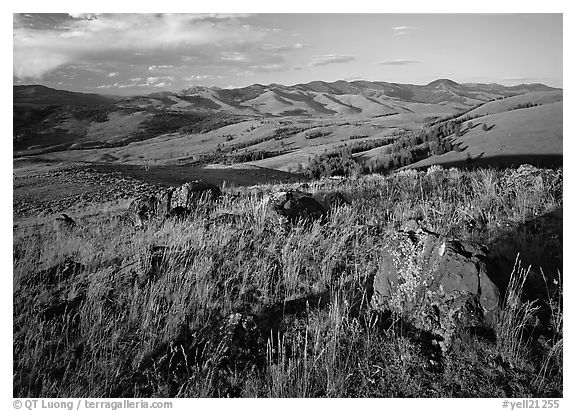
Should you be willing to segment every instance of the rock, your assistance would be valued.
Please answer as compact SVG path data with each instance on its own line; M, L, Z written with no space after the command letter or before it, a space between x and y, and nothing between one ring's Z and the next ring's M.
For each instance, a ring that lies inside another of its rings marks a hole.
M283 191L272 194L268 200L268 204L271 210L278 215L279 219L293 225L299 221L309 221L324 218L326 211L323 206L308 193L296 190Z
M175 218L184 218L190 215L198 201L212 201L218 199L221 195L221 191L218 186L204 182L196 179L196 181L188 182L176 188L171 187L156 195L158 198L156 206L156 212L160 217Z
M257 326L254 316L240 313L232 313L226 317L206 325L198 330L183 329L176 338L162 343L135 362L135 372L130 384L133 388L135 383L147 386L150 380L162 379L168 382L171 396L175 396L179 388L184 384L196 367L203 369L209 368L225 374L233 374L256 367L263 367L266 357L266 337Z
M26 286L32 286L38 284L42 284L46 286L55 286L64 282L72 280L77 275L85 269L84 265L76 262L71 258L69 257L62 262L54 266L44 270L42 270L26 278L24 282Z
M169 211L177 207L181 207L190 211L199 200L217 200L221 195L220 187L203 181L197 180L196 181L188 182L172 190L169 202L170 206L168 211Z
M25 288L35 288L41 285L43 290L37 297L33 303L37 313L43 320L47 321L67 316L75 316L78 312L80 306L86 297L87 287L85 279L79 275L85 271L85 266L68 258L63 262L47 269L38 272L29 277L25 278L22 284Z
M75 220L71 218L71 217L64 213L63 212L60 216L56 217L56 221L59 227L62 228L72 228L76 226L76 224Z
M158 200L155 196L151 195L143 195L133 200L129 207L130 216L134 225L138 227L142 227L144 223L150 220L156 213L158 205Z
M323 206L325 210L331 210L332 208L339 207L347 205L351 205L351 204L342 193L338 192L329 192L325 193L317 193L313 195L313 198Z
M500 296L498 289L488 276L486 268L487 252L486 248L467 242L448 238L419 228L414 231L402 231L394 233L387 238L379 269L374 278L371 305L374 309L393 312L402 316L418 329L430 332L440 337L442 350L449 348L454 333L458 327L475 327L498 311Z
M562 199L562 194L563 176L562 169L555 170L543 169L527 164L522 164L515 170L508 172L504 182L506 189L516 192L528 192L547 191L557 199Z
M180 206L178 206L169 210L165 215L169 218L180 219L184 219L190 215L190 210Z

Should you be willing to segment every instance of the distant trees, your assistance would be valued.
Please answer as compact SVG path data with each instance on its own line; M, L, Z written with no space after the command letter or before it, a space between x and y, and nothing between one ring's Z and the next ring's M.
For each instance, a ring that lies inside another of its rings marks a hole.
M526 102L528 103L519 104L509 109L508 111L510 111L527 108L533 107L541 105L541 104L534 103L530 102Z
M334 152L317 155L313 158L311 160L304 172L305 175L311 178L317 179L322 177L339 176L344 176L361 175L365 171L361 163L353 157L349 149L344 148Z
M331 134L329 131L325 132L320 131L318 130L319 131L314 131L305 135L305 139L314 139L327 136Z
M455 125L454 134L456 137L460 137L462 135L461 130L460 122Z

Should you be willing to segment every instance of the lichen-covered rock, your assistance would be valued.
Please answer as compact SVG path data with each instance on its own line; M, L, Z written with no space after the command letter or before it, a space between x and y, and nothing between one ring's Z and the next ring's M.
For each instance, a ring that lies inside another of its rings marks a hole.
M181 207L188 210L192 209L199 200L217 200L221 195L221 191L219 187L215 185L199 180L188 182L172 190L170 201L170 209Z
M467 242L449 238L421 229L413 231L401 231L393 233L386 239L386 245L380 256L380 266L374 278L371 305L374 309L394 312L401 315L419 329L438 335L442 340L441 345L444 350L449 347L454 331L460 326L469 327L478 325L484 320L486 315L492 315L497 311L500 297L498 289L488 276L486 269L486 248Z
M517 193L522 192L528 193L533 192L549 192L555 199L562 199L562 194L563 176L562 169L555 170L539 168L528 164L522 164L515 170L508 171L505 178L504 183L506 189Z
M155 195L148 195L142 196L134 200L130 206L130 214L135 226L141 226L147 221L156 216L163 218L183 218L191 214L198 201L209 201L218 199L221 195L221 189L217 186L203 181L197 180L196 181L188 182L176 188L173 187L163 190Z

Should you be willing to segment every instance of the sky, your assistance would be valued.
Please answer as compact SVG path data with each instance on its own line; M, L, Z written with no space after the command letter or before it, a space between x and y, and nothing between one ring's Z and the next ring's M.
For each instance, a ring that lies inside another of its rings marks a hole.
M93 93L127 95L180 90L195 86L240 87L256 83L263 84L277 83L290 85L312 81L362 80L418 84L426 84L438 78L448 78L460 83L499 83L505 85L528 83L542 83L555 87L563 87L562 14L215 14L13 14L13 84L42 84L54 88Z

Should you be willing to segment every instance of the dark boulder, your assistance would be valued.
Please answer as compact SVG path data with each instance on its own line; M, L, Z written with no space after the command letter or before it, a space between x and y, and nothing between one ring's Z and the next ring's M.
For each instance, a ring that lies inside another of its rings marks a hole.
M323 193L317 193L312 196L317 201L323 206L325 210L330 210L334 208L349 205L351 205L351 203L342 193L338 192L327 192Z
M191 212L192 211L181 206L176 206L168 211L165 215L169 218L175 219L179 219L181 220L187 218L190 214Z
M277 192L271 195L268 200L268 205L272 212L276 214L282 223L294 224L298 222L310 222L314 220L323 219L328 211L309 193L296 190L285 191Z
M24 279L22 283L22 293L32 289L38 289L42 290L37 296L32 303L29 301L23 301L15 302L16 311L20 312L24 312L24 308L20 303L32 304L32 310L41 318L46 321L68 317L73 317L78 313L81 303L86 299L87 287L86 278L84 275L86 268L83 264L74 261L69 257L65 261L47 269L38 272Z
M401 231L390 234L386 239L386 244L380 256L380 266L374 278L371 303L374 309L396 313L419 329L439 336L441 349L447 349L457 328L477 327L498 311L500 298L499 290L489 277L486 269L487 248L469 242L448 238L420 228L413 231Z
M158 205L158 200L155 196L151 195L143 195L133 200L129 207L129 213L131 218L134 225L138 227L142 227L144 223L150 220L156 214Z
M42 270L25 278L24 285L32 287L30 286L41 284L45 286L56 286L72 280L84 270L85 270L85 266L81 263L75 262L72 258L68 257L63 262L44 270Z
M254 316L240 313L233 313L226 317L208 324L196 330L191 330L186 327L173 339L162 343L136 361L134 374L130 381L129 386L119 388L118 394L125 395L132 394L135 385L144 392L150 381L159 380L168 386L170 396L175 396L180 388L186 381L195 369L213 369L221 375L233 375L264 365L266 357L266 337L257 325Z
M76 226L76 223L74 219L73 219L68 215L64 213L63 213L55 219L57 224L60 228L72 228Z

